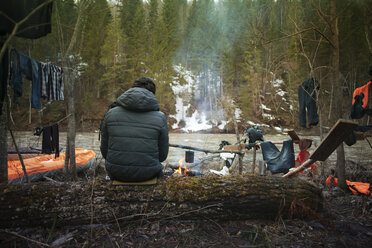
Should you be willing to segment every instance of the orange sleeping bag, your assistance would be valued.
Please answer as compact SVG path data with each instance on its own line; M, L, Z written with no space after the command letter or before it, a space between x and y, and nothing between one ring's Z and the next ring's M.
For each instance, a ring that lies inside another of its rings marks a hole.
M60 156L56 158L54 154L48 155L42 155L30 158L23 159L26 169L26 171L29 177L33 175L46 173L47 172L52 172L57 170L61 170L64 168L65 160L65 153L60 153ZM94 159L95 159L95 153L93 150L89 150L77 148L75 150L76 162L76 166L79 167L86 165ZM8 180L12 180L22 178L24 174L20 160L16 160L14 161L8 161Z
M346 180L346 183L353 194L357 195L359 194L372 195L370 183L357 182L353 182ZM326 179L326 183L331 186L332 185L337 187L338 183L338 179L336 178L332 175L331 175Z

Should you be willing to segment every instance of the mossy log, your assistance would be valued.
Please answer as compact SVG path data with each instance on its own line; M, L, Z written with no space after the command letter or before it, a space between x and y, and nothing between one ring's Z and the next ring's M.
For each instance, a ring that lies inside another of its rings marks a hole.
M321 191L307 182L299 179L290 179L271 176L247 176L229 177L210 176L206 177L166 178L159 180L155 186L142 186L112 185L110 181L97 180L89 184L81 182L61 183L46 182L12 185L0 185L0 227L31 226L52 226L54 221L59 225L80 225L84 224L135 221L144 219L153 221L173 218L186 219L238 220L251 219L274 219L280 215L285 219L288 215L292 201L300 201L306 206L316 211L321 205Z

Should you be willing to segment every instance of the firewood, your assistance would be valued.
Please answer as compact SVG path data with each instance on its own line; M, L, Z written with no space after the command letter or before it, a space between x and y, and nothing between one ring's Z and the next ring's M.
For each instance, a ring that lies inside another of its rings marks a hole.
M305 181L298 179L292 179L270 176L243 176L233 177L210 176L206 177L161 178L155 186L140 186L114 185L109 181L98 179L92 183L82 182L72 182L59 185L48 181L36 183L12 185L0 184L0 228L23 226L42 226L51 227L55 218L57 225L79 225L97 223L103 224L119 221L137 221L143 219L155 221L174 218L181 219L199 219L203 217L220 220L269 219L273 219L279 216L285 218L288 214L292 200L301 201L313 210L317 210L321 205L321 190Z

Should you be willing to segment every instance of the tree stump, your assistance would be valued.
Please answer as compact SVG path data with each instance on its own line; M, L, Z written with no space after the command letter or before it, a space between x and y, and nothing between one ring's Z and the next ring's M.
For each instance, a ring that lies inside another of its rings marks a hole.
M151 220L161 220L173 218L196 220L204 217L217 220L273 219L279 216L287 217L293 201L301 201L306 206L315 211L321 207L321 190L305 181L298 179L292 179L270 176L241 176L233 177L207 176L209 177L163 178L154 186L113 185L110 181L100 179L90 183L84 182L74 182L64 183L46 182L12 185L0 184L0 228L23 226L44 226L51 227L54 221L59 225L77 225L146 219Z

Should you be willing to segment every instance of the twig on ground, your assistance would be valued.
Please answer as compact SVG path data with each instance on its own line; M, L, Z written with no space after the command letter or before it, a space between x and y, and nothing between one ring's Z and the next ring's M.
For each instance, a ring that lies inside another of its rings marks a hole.
M91 215L90 222L91 226L93 224L94 214L93 198L94 192L94 186L95 178L94 176L92 182L91 186L90 203L90 213ZM93 234L93 229L91 229L90 233L90 237L92 240Z
M63 244L71 240L73 237L78 231L76 230L74 231L69 233L59 238L52 242L51 247L58 247Z
M209 208L215 207L219 207L222 205L220 204L213 204L211 205L210 205L200 208L194 210L186 211L180 214L171 216L158 220L156 221L162 221L164 220L176 218L187 214L196 212ZM148 218L159 215L166 207L168 203L169 202L165 203L162 209L155 213L141 214L135 214L118 218L117 220L130 219L134 218L135 217L139 217L143 216Z
M114 217L116 224L117 224L120 235L121 235L122 232L121 231L120 225L116 216L114 210L113 211L110 207L109 209L112 213Z
M183 213L176 215L171 216L161 219L162 220L171 219L179 217L187 214L197 212L201 210L213 207L218 207L222 205L223 204L214 204L210 205L197 209L183 212Z
M222 232L226 237L227 238L229 243L234 247L238 247L231 241L230 236L224 229L220 224L213 220L207 217L203 216L206 219L210 221L220 228Z
M153 189L153 192L149 193L147 199L145 208L143 212L145 214L146 214L147 210L151 197L151 194L152 196L155 190L155 186ZM140 224L140 227L142 227L143 221L145 217L145 215L142 217Z
M370 142L367 138L366 136L365 138L367 141L370 147L372 148L372 146Z
M43 178L51 182L58 184L62 184L62 182L57 181L49 177L45 176Z
M112 247L114 247L114 243L109 232L108 231L105 225L101 224L102 225L105 232L109 238L111 243ZM116 242L116 246L120 248L120 247Z
M15 236L26 240L37 244L43 246L47 247L51 247L50 245L34 240L26 237L22 235L18 234L14 232L9 232L5 230L0 230L2 232L13 235Z

